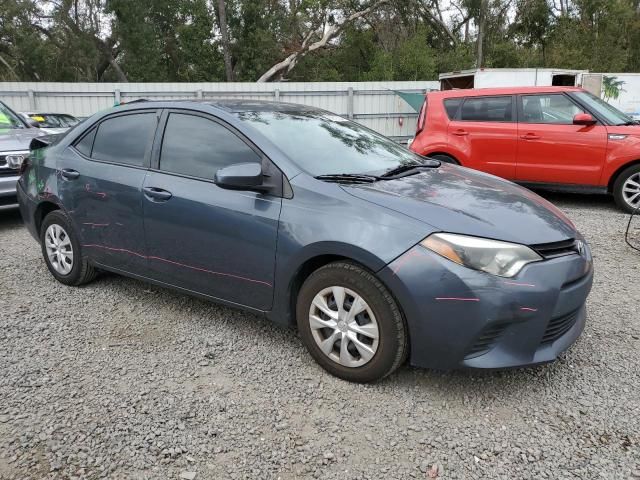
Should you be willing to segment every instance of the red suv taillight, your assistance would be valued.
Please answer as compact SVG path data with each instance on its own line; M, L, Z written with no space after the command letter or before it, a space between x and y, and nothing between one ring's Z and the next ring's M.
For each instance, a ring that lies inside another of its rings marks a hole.
M425 96L425 100L421 108L419 113L418 118L416 129L416 135L421 132L424 128L426 121L427 99Z

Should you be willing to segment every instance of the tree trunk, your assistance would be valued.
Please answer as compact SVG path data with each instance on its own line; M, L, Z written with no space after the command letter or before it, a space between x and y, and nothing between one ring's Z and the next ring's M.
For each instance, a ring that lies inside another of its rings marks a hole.
M234 77L231 58L228 32L226 16L226 9L225 0L218 0L218 11L219 23L222 39L223 53L226 77L227 82L231 82L234 81Z
M487 1L485 0L481 0L480 4L480 8L478 22L477 54L476 67L481 68L483 67L484 57L483 59L484 51L485 21L486 17L485 12Z

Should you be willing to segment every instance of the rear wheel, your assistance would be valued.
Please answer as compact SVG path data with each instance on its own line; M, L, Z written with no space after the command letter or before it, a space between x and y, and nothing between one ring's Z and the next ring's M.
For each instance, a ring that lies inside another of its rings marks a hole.
M40 238L42 251L45 262L52 275L60 282L64 284L77 286L88 282L94 279L96 275L95 269L89 263L87 259L83 257L78 238L67 216L59 209L48 214L42 222Z
M303 284L298 295L296 313L299 332L309 352L320 365L331 374L346 380L363 383L378 380L390 374L402 364L406 358L408 348L406 327L397 303L386 288L373 274L354 264L345 262L336 262L325 266L312 273Z
M458 161L454 158L448 155L444 154L435 154L433 155L428 155L428 158L430 158L441 161L441 162L446 163L457 165L460 165Z
M614 197L617 205L624 210L631 213L640 208L640 165L633 165L622 171L615 181L613 188Z

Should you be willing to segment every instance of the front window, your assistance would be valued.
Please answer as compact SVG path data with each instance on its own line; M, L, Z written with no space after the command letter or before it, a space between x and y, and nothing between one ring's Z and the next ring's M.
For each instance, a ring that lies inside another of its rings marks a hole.
M25 124L19 119L17 115L13 113L10 109L0 102L0 131L8 129L12 129L25 128Z
M422 158L391 140L360 125L328 112L314 111L247 111L236 113L239 118L253 127L270 140L305 171L314 176L336 174L378 174L399 166L422 163Z
M605 122L611 125L632 125L636 123L633 119L616 108L601 99L590 93L585 91L581 91L573 94L578 100L582 102L599 116L603 118Z
M574 104L572 100L563 94L541 94L537 95L526 95L522 96L522 114L521 123L528 123L553 124L572 125L574 116L581 113L585 113L583 109Z

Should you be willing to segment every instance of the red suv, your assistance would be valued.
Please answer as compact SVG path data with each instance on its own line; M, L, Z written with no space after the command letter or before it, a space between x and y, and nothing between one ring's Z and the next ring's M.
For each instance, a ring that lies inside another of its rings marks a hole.
M483 171L535 188L591 193L612 193L618 205L627 212L640 208L640 124L610 105L583 89L570 87L519 87L486 89L441 91L428 93L419 115L416 134L410 148L419 154Z

